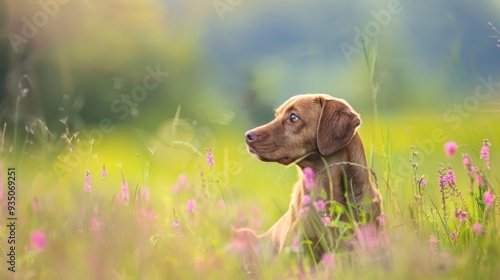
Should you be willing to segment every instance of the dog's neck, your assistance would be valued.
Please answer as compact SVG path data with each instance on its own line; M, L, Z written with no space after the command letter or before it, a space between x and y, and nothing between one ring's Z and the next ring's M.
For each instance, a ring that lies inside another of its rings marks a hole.
M355 192L348 190L349 196L349 200L361 200L362 190L368 190L371 186L370 177L363 145L361 138L357 132L356 132L350 142L341 149L333 154L326 156L316 153L310 155L303 160L297 163L301 171L308 166L314 171L315 177L312 190L307 190L303 184L298 185L294 191L301 199L303 195L311 192L319 193L323 188L326 192L329 200L335 200L343 204L346 204L345 192L346 194L346 187L352 186L363 186ZM303 177L303 172L300 172Z
M362 166L366 167L367 165L365 153L363 144L358 132L356 132L349 143L341 149L330 155L324 156L319 153L319 151L312 153L296 164L303 170L308 167L312 169L316 175L327 173L326 170L328 167L330 170L335 169L335 165L336 167L349 164Z

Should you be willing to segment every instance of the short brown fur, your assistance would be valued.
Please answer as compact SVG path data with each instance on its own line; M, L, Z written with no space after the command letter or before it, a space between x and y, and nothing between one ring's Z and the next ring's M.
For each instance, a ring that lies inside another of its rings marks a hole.
M257 158L263 161L280 163L286 165L293 163L297 164L300 177L292 192L290 205L286 213L263 235L258 236L258 240L271 242L275 251L279 253L301 232L310 240L317 241L322 233L313 229L313 214L302 219L298 214L304 195L325 190L329 200L334 200L347 208L349 202L354 205L354 218L358 221L361 211L367 214L370 223L376 224L375 218L382 213L381 204L381 197L378 191L371 182L362 140L357 130L362 121L359 116L346 101L323 94L306 94L292 97L276 110L274 120L267 124L256 128L246 133L246 139L249 152ZM305 189L303 170L306 166L314 170L315 178L311 190ZM315 245L316 250L315 255L319 256L325 249ZM292 113L299 118L295 121L290 120ZM347 216L343 215L340 219L347 221ZM328 166L329 172L325 172Z

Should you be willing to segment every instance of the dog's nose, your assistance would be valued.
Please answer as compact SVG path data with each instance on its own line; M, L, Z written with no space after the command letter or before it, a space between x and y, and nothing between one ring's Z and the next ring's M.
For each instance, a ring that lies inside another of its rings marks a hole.
M251 142L255 141L256 140L258 136L257 132L253 131L248 131L245 133L246 141L250 143Z

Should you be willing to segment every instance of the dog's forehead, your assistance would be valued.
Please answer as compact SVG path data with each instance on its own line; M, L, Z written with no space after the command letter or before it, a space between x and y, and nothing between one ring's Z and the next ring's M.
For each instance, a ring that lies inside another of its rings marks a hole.
M289 110L291 109L298 110L305 110L309 109L316 104L319 104L319 95L315 94L304 94L302 95L297 95L290 98L281 105L275 110L275 114L278 115L284 113Z

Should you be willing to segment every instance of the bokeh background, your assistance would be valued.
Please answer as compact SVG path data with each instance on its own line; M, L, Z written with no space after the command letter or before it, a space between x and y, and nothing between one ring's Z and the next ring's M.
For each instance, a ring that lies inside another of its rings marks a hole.
M325 93L345 99L362 115L361 131L370 164L396 190L411 197L411 188L405 187L414 172L408 160L411 144L420 152L420 170L435 187L439 161L460 166L461 158L447 159L443 152L443 143L451 139L479 151L483 138L489 138L494 152L500 140L500 32L500 2L492 0L475 1L291 1L210 0L206 1L140 0L52 0L30 1L1 0L0 5L0 123L2 131L1 153L3 165L14 165L22 171L19 178L23 188L19 199L29 202L38 197L47 205L58 200L71 211L75 197L70 190L81 190L86 169L98 175L104 163L110 175L103 193L111 194L117 191L124 175L131 185L148 185L157 198L154 203L170 224L172 208L182 209L190 196L173 194L171 190L185 174L194 187L201 185L206 149L213 148L216 164L214 174L228 205L240 205L247 217L231 223L249 225L254 211L265 213L254 227L260 232L272 224L287 206L291 186L296 179L295 168L259 162L246 153L244 131L272 120L274 108L293 95L303 93ZM70 142L60 135L74 136ZM389 189L382 189L383 195L389 196ZM500 162L493 157L492 166Z

